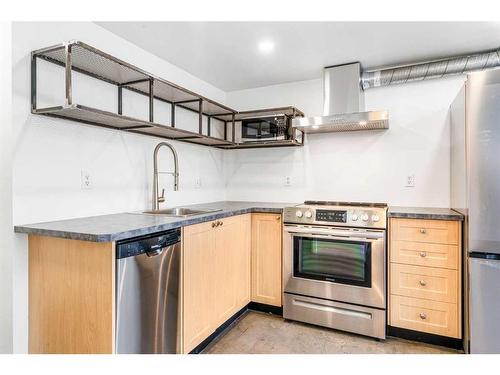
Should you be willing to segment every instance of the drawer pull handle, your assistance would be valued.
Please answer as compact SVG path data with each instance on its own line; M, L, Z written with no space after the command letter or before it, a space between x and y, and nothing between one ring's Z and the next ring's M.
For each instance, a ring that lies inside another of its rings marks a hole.
M222 226L223 225L223 221L219 221L219 225Z
M421 286L426 286L426 281L424 280L420 280L419 282Z
M216 222L212 222L212 228L216 227L217 225L217 223Z
M422 228L420 230L421 235L422 234L426 234L426 229Z
M422 320L425 320L427 317L428 316L424 313L420 313L419 315Z
M423 258L425 258L427 255L427 253L425 252L420 252L420 256Z

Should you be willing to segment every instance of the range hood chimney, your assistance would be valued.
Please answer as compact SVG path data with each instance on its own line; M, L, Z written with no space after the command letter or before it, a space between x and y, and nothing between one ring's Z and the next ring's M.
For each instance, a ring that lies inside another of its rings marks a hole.
M361 70L360 63L352 63L348 64L340 65L324 68L324 103L323 116L319 116L302 118L296 118L291 121L293 127L306 133L316 133L350 131L385 129L389 127L387 111L375 111L365 112L364 99L364 93L360 84Z

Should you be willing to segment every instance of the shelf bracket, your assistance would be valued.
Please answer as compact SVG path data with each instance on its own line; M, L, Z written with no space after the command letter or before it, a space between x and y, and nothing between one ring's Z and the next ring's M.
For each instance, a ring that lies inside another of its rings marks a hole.
M232 142L235 143L235 113L232 113Z
M151 79L149 81L149 120L150 122L154 122L154 81L155 80Z
M171 127L175 127L175 121L176 107L175 103L171 103Z
M65 47L65 95L66 105L68 106L72 105L72 54L71 56L72 50L72 45L70 44L66 44Z
M122 113L123 97L123 92L121 84L119 87L118 85L118 114L120 115L124 114Z
M31 107L32 111L36 111L37 107L37 57L33 52L31 55Z
M203 100L201 99L199 99L199 134L202 135L203 131Z

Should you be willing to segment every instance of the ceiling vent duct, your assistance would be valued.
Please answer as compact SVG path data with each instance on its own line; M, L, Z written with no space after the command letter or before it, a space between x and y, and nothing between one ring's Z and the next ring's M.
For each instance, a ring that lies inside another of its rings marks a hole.
M336 66L328 67L324 69L324 79L323 116L305 117L297 117L292 120L292 126L306 133L318 133L352 131L384 129L389 128L387 111L374 111L366 112L364 105L364 93L360 84L361 68L359 63L353 63Z
M361 76L361 84L364 89L405 83L445 77L453 75L465 74L471 72L495 68L500 66L500 48L495 50L448 58L413 64L363 72Z

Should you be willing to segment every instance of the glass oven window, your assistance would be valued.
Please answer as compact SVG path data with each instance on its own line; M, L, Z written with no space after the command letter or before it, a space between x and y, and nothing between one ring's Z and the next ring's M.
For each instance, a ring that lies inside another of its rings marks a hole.
M294 276L302 278L327 281L358 286L371 287L371 242L359 242L343 240L294 236Z

